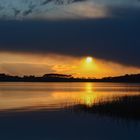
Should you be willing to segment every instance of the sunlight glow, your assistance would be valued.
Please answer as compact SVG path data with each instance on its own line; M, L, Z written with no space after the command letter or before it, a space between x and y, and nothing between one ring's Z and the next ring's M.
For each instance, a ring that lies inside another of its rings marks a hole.
M125 73L139 73L140 69L139 68L121 65L117 63L111 62L104 60L98 59L95 57L91 57L90 55L85 57L74 57L61 55L55 54L49 54L44 57L44 55L30 54L20 53L0 52L0 73L4 73L12 75L17 75L21 76L28 75L32 75L41 76L47 73L51 73L70 74L74 76L74 77L95 78L100 78L104 77L122 75Z
M94 69L95 71L96 66L95 62L92 57L89 56L84 59L83 67L85 72L88 73L93 72Z
M87 63L91 63L93 60L93 58L91 57L87 57L86 60Z

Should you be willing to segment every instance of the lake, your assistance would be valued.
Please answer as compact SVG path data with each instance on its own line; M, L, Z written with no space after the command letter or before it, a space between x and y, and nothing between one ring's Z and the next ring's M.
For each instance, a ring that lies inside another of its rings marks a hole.
M0 139L5 140L70 140L88 140L92 139L97 140L116 140L120 139L135 140L140 140L140 121L137 121L111 117L112 116L93 114L73 109L73 106L80 105L94 106L96 103L110 100L114 100L115 98L127 95L140 95L140 84L124 83L71 83L68 82L64 83L58 83L52 82L54 83L0 83Z

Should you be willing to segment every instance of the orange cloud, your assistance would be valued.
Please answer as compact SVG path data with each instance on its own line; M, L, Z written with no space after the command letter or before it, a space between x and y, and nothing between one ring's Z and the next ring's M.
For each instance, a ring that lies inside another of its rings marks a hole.
M107 61L94 58L92 62L88 63L86 62L86 58L74 57L65 56L53 54L45 55L34 55L28 54L8 53L0 53L0 73L6 73L14 75L42 75L46 73L56 73L71 74L76 77L96 77L98 78L108 76L113 76L122 75L128 73L139 73L140 69L138 68L133 67L125 66L115 63Z

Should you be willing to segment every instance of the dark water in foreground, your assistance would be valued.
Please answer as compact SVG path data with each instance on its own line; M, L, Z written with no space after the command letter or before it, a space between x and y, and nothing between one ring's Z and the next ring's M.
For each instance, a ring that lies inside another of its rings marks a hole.
M77 105L82 104L89 106L93 105L96 103L108 100L112 100L118 97L126 95L140 95L140 84L99 83L0 83L0 140L73 140L116 140L120 139L133 140L140 140L140 123L139 121L120 119L94 114L87 113L83 111L80 112L68 107Z

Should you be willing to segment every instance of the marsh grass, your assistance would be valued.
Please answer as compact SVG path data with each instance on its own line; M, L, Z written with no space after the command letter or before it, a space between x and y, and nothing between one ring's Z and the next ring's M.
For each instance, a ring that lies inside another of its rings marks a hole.
M128 96L118 97L113 100L99 102L91 106L83 105L78 105L74 107L75 109L79 111L83 111L88 113L92 113L101 115L105 115L114 117L118 117L130 119L136 119L140 120L140 95L135 95L131 96Z

